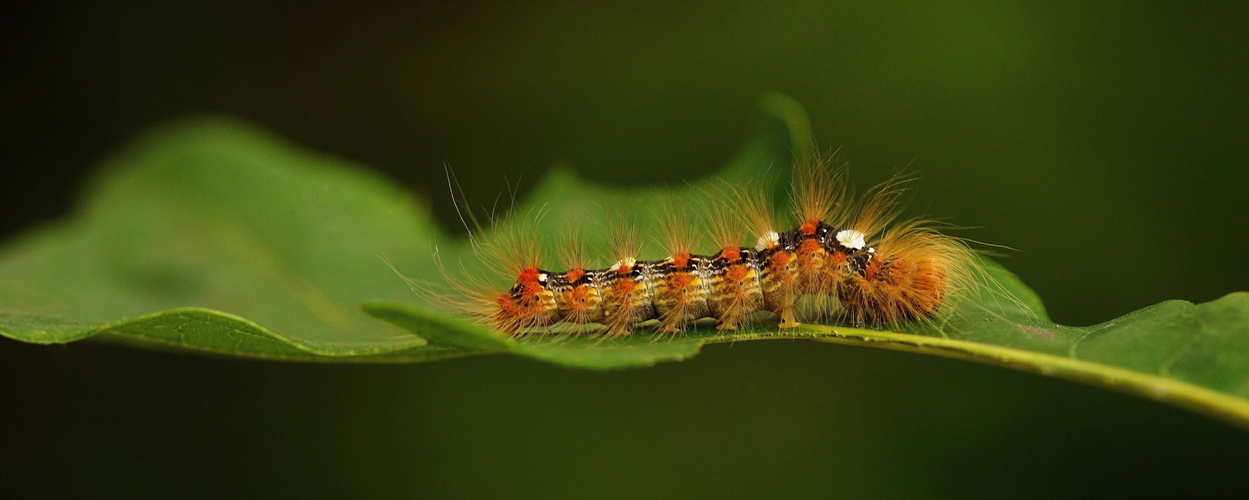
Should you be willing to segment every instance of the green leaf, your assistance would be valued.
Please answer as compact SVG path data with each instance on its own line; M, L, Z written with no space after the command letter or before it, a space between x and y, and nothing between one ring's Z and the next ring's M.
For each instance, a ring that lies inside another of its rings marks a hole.
M1050 323L1037 296L999 264L983 262L998 286L957 304L951 317L937 325L912 325L895 332L817 324L780 332L768 319L727 335L704 322L686 334L662 336L646 328L627 338L549 335L513 341L480 325L425 305L379 256L432 289L441 281L434 248L449 267L473 274L482 266L463 240L440 235L427 210L393 184L348 161L304 151L264 131L228 118L202 118L156 129L106 162L74 218L32 232L0 249L0 335L32 343L64 343L86 338L137 345L274 359L357 362L412 362L468 355L507 353L585 369L619 369L693 357L705 343L799 338L903 350L974 360L1090 383L1182 406L1249 427L1249 294L1237 293L1207 304L1167 301L1097 326L1078 328ZM562 231L573 222L579 223L591 256L606 249L600 238L608 218L626 218L641 228L653 228L668 212L705 213L720 184L770 183L779 194L793 152L810 146L810 136L800 107L784 96L770 95L763 104L770 117L719 176L679 188L612 188L580 180L571 169L556 166L515 213L534 227L547 256L559 251ZM427 189L443 189L443 179L435 179Z

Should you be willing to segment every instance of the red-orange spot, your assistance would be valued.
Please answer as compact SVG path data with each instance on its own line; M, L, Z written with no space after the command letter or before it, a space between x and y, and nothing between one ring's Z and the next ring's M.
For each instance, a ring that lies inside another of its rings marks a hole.
M791 255L787 252L779 251L772 255L771 262L771 266L775 268L782 268L786 266L791 259Z
M622 294L627 294L631 292L635 287L635 283L633 279L620 279L615 283L614 288L617 293Z
M497 297L496 301L500 308L501 313L505 315L509 315L517 317L524 317L527 313L526 308L519 305L516 302L509 294L502 294Z
M570 283L574 283L585 275L585 271L580 268L575 268L565 273L565 279Z
M739 247L733 246L723 247L721 254L724 258L730 262L735 262L741 259L741 252Z
M591 290L588 286L582 285L574 288L570 294L572 305L579 310L584 311L586 308L585 303L590 295Z
M846 255L842 252L836 252L833 256L834 260L839 263L843 263L847 261L847 259Z
M689 285L693 280L693 276L688 273L677 273L672 276L672 283L674 287L683 288Z
M816 240L812 239L804 240L799 250L801 252L808 253L812 253L819 249L819 244Z
M537 267L531 266L522 269L518 277L518 282L522 283L531 282L537 282L540 273Z
M682 251L672 255L673 264L677 269L682 270L686 268L689 262L690 258L690 253L687 251Z
M806 235L813 235L818 227L820 220L815 218L811 218L804 222L800 227L801 232Z
M542 286L538 280L540 272L536 267L531 266L523 269L519 274L517 283L521 288L523 294L527 297L535 296L542 290Z
M746 276L748 272L747 267L738 265L736 266L731 266L726 270L725 274L727 278L734 281L738 281L743 280Z

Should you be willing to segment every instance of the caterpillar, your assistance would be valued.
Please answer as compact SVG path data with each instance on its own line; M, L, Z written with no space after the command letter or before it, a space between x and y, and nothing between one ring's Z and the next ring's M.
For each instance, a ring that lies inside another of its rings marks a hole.
M813 311L800 311L800 298L816 296L815 317L841 316L854 325L934 321L952 297L970 291L981 272L966 241L938 231L931 220L899 218L900 199L912 177L898 175L856 197L847 186L845 164L835 162L832 156L815 153L802 158L795 167L790 190L794 227L782 230L771 198L759 188L725 186L715 198L721 200L708 223L714 254L694 254L694 236L687 219L668 217L662 227L666 257L656 260L639 260L636 229L617 223L608 232L613 255L610 266L591 269L576 241L569 246L562 271L543 269L538 245L532 232L504 227L494 243L470 237L474 249L488 267L512 283L508 288L478 276L455 276L439 264L454 293L430 295L448 309L483 322L505 336L540 334L565 323L588 331L595 324L605 336L628 336L644 323L656 319L659 334L679 334L704 317L714 319L718 330L735 331L765 311L776 318L778 329L796 328ZM743 231L753 234L754 246L741 244Z

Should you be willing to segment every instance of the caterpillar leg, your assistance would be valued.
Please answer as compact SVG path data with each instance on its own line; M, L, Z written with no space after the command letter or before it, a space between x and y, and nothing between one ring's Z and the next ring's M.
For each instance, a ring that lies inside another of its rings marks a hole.
M781 320L778 326L782 329L789 329L796 328L802 324L796 320L796 307L792 306L783 308L775 313Z

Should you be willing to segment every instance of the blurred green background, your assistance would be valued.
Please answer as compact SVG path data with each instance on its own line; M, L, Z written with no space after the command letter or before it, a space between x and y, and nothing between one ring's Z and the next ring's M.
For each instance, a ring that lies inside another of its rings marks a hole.
M1249 286L1249 236L1249 2L940 3L747 3L619 4L232 2L82 2L0 6L0 238L69 213L91 169L108 152L157 122L194 113L225 113L250 119L308 147L369 163L425 198L450 232L457 228L442 177L444 161L461 174L469 199L488 201L519 178L522 195L556 162L602 182L679 184L719 169L758 125L757 99L778 90L805 104L820 144L840 149L861 186L909 165L922 176L911 213L944 216L972 238L1018 249L1001 260L1039 292L1058 323L1090 325L1169 298L1204 302ZM450 496L990 496L1243 494L1249 484L1249 434L1211 420L1122 395L1006 370L908 354L803 342L753 342L711 347L695 360L622 373L585 373L500 357L400 366L338 366L271 363L130 350L91 344L38 347L3 340L0 344L0 491L32 496L314 496L427 494Z

